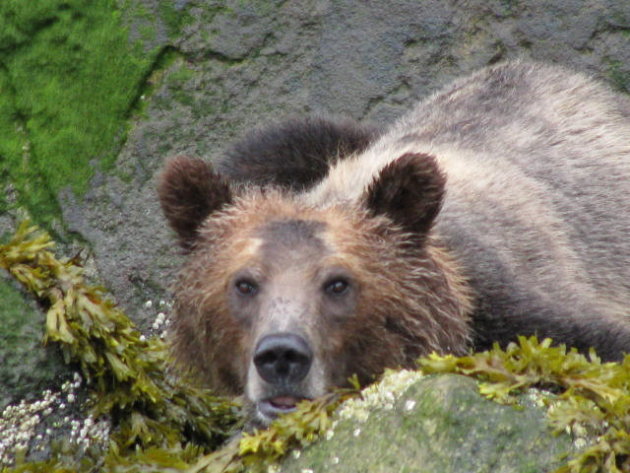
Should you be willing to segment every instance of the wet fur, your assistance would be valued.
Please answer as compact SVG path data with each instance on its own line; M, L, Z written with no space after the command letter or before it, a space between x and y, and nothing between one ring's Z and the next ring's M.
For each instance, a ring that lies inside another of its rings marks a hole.
M434 245L427 249L408 244L407 234L392 232L391 220L380 216L370 217L363 208L339 206L322 211L294 203L280 192L251 190L235 200L234 204L205 221L199 231L199 239L175 289L176 299L174 326L174 349L184 366L194 366L207 384L224 393L238 394L245 390L246 368L255 343L255 318L248 322L238 321L230 311L226 284L240 268L250 265L259 255L258 231L269 223L294 219L323 222L326 228L323 236L327 247L335 250L337 264L344 260L360 281L363 295L355 314L341 325L330 325L322 332L324 321L313 319L313 325L304 328L326 368L326 386L345 384L349 376L355 372L364 383L388 366L412 366L418 356L432 352L464 354L467 350L469 333L466 314L470 309L465 285L459 280L456 266L440 248Z
M256 137L246 142L229 177L254 184L235 188L203 161L182 157L168 161L158 189L164 212L189 256L175 289L174 351L181 362L195 369L208 385L223 393L245 393L251 401L286 393L259 380L251 362L256 341L288 316L292 329L311 343L316 360L305 382L291 388L300 396L315 397L356 373L366 382L386 367L413 366L417 356L431 352L463 354L470 348L483 349L495 341L506 344L520 334L547 337L585 351L593 346L604 359L617 359L630 350L630 232L628 202L630 191L629 101L586 78L554 67L513 62L486 69L459 81L423 101L368 146L349 147L353 152L328 155L328 144L312 155L313 144L330 133L310 123L310 136L299 140L300 124L285 134L279 130L268 133L261 142L266 160L256 159ZM307 286L322 269L339 266L351 272L359 290L351 315L340 319L326 312L318 283ZM247 267L279 293L251 308L235 310L229 294L235 275ZM288 184L282 170L284 161L296 160L298 184ZM278 228L310 229L304 234L278 234Z
M313 205L359 199L362 190L383 168L404 153L421 152L434 156L447 178L446 195L442 209L436 220L434 236L445 245L464 268L463 276L469 281L476 296L473 323L476 348L487 348L494 340L505 344L519 334L549 337L584 351L593 346L605 359L618 359L622 353L630 351L630 169L630 107L628 99L583 76L556 67L523 63L509 63L485 69L444 89L421 103L364 152L335 165L328 177L304 198Z

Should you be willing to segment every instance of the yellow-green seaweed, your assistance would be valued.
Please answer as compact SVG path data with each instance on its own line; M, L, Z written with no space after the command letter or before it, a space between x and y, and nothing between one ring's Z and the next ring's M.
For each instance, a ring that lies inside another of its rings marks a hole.
M556 394L547 400L550 424L558 431L567 430L591 439L590 446L555 473L620 473L630 471L630 354L618 363L603 363L593 351L587 357L572 349L568 351L564 345L552 346L550 338L540 342L535 338L518 337L518 343L510 343L504 351L496 344L491 350L462 357L431 355L418 361L423 373L459 373L480 380L480 392L487 397L499 402L512 402L515 394L523 392L526 388L535 387L550 391Z
M84 282L78 259L58 260L50 250L54 245L48 234L24 222L9 243L0 246L0 267L6 270L31 292L46 309L46 342L59 344L66 362L77 365L91 388L91 414L96 418L103 415L110 415L115 425L109 449L107 462L115 458L120 466L125 457L131 454L148 456L159 448L169 453L175 463L191 459L218 446L231 432L237 421L236 405L232 402L215 396L168 373L168 348L158 337L145 338L107 296L103 288L89 285Z
M291 449L304 447L320 438L332 425L335 408L346 400L360 395L358 388L336 392L315 401L301 403L296 412L278 419L267 429L236 437L214 452L236 425L235 405L167 375L167 349L158 337L144 340L126 316L107 298L103 289L85 284L78 259L58 261L50 250L54 244L48 235L24 222L9 243L0 246L0 265L30 290L47 309L46 330L48 342L58 343L68 362L77 364L91 382L93 414L110 414L116 420L116 429L108 450L100 460L88 459L79 464L68 464L61 455L42 462L23 463L0 470L4 473L43 472L166 472L211 473L262 472L280 461ZM602 363L593 352L587 357L561 346L552 346L551 341L520 337L518 343L463 357L431 355L418 361L423 373L458 373L480 380L480 393L498 402L514 402L517 395L532 387L548 391L551 395L541 397L548 407L550 425L588 438L588 446L555 473L621 473L630 469L630 354L618 363Z

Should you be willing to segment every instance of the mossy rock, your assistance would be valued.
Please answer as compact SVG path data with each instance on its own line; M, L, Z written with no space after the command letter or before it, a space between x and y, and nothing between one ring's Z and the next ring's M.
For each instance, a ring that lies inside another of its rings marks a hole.
M561 466L572 449L572 441L567 434L554 435L548 424L545 410L525 401L516 406L499 404L481 397L477 382L461 375L434 375L423 377L417 374L417 379L396 399L366 411L347 406L341 409L341 419L326 439L291 457L281 466L282 473L323 472L363 473L392 472L444 473L457 472L530 473L554 470Z
M42 389L59 384L57 378L68 373L68 368L64 364L57 346L44 346L42 342L44 333L44 314L38 309L33 300L29 302L19 290L7 280L0 276L0 324L2 328L0 332L0 410L10 403L21 399L29 395L37 395Z

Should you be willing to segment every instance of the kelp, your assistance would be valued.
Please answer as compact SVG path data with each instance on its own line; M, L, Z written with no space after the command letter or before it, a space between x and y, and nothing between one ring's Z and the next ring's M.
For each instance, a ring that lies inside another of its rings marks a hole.
M54 244L48 235L25 223L8 243L0 246L0 267L8 271L37 297L46 310L46 340L59 345L67 362L77 365L90 384L92 415L110 415L115 425L109 448L99 461L86 459L80 464L68 465L60 455L43 462L22 463L2 473L46 472L61 473L101 471L113 473L144 472L232 473L269 471L290 451L316 441L331 428L337 406L347 399L361 396L358 388L335 392L320 399L300 403L296 411L273 422L269 428L232 437L222 448L218 447L239 427L235 404L168 374L168 350L159 337L144 338L125 315L107 298L105 289L85 284L78 258L58 261L50 251ZM480 392L491 400L514 404L531 387L548 392L539 399L547 405L550 425L558 431L566 430L586 440L586 447L555 473L621 473L630 469L630 355L619 363L604 363L593 353L586 357L562 346L552 346L550 341L521 337L504 350L496 346L488 351L461 357L431 355L418 361L422 373L459 373L479 380Z
M590 352L588 357L578 353L575 349L567 350L565 346L552 346L549 338L540 342L535 338L518 337L518 343L510 343L504 351L496 344L491 350L462 357L431 355L418 361L423 373L457 373L479 379L481 394L498 402L506 403L515 402L517 395L532 387L548 391L550 395L542 398L547 405L550 424L557 431L568 431L589 445L578 455L556 471L556 473L620 473L630 471L630 354L618 363L602 363L594 352Z
M354 378L350 380L354 388L344 389L339 389L327 395L312 401L303 401L298 404L296 411L278 418L267 428L262 430L256 429L252 433L244 432L240 438L233 441L219 451L201 458L193 468L189 469L186 473L238 473L242 472L263 473L273 470L290 451L305 447L315 442L332 428L335 409L346 400L360 396L358 381Z
M622 473L630 471L630 354L620 363L602 363L593 351L587 357L572 349L568 351L565 346L553 346L548 338L539 343L536 337L518 337L518 343L511 343L504 350L496 344L491 350L462 357L431 355L417 360L422 374L454 373L471 377L479 381L480 393L495 402L517 404L528 398L526 394L533 388L543 394L537 397L547 408L549 423L556 433L566 431L573 435L578 452L554 473ZM250 471L258 473L268 471L293 449L301 448L323 436L333 423L336 407L349 398L358 398L361 394L356 384L355 389L343 391L317 401L301 403L297 412L277 420L266 430L256 431L204 458L187 473L232 473Z
M317 440L330 426L333 412L344 399L358 395L358 383L354 380L355 389L341 390L311 402L301 402L294 413L278 418L268 429L258 430L235 437L221 449L205 456L220 444L241 425L234 404L168 375L168 349L159 337L143 337L128 318L106 296L105 289L85 284L78 258L59 261L50 250L55 246L48 234L24 222L10 241L0 247L0 265L31 291L46 309L46 341L59 344L66 361L79 366L92 391L92 416L111 415L116 419L116 427L107 452L101 461L68 466L62 456L39 462L23 463L2 472L21 473L92 471L96 470L117 473L151 471L187 471L193 473L260 471L280 460L290 449L307 445Z
M232 401L218 397L168 373L168 346L158 337L144 337L125 314L108 298L105 289L85 283L78 258L58 260L51 251L54 245L48 234L27 223L23 223L8 243L0 246L0 267L6 270L28 290L33 293L46 312L45 342L58 344L66 362L77 366L87 381L91 393L89 405L92 417L110 416L114 424L108 455L119 459L142 450L146 456L153 449L163 449L180 462L191 459L220 445L233 431L237 424L237 406Z

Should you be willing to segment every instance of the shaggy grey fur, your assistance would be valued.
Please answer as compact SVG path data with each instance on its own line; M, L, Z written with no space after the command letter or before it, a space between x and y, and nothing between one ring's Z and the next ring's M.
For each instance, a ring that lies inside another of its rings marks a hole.
M610 359L630 350L630 172L630 108L628 100L584 76L555 67L538 64L515 62L491 67L456 82L420 103L364 152L340 162L330 170L329 176L303 198L316 206L358 199L382 168L405 153L426 153L434 156L447 177L446 196L432 235L454 253L475 293L474 328L477 348L486 348L492 341L507 342L519 334L536 334L584 350L594 346L602 357Z

